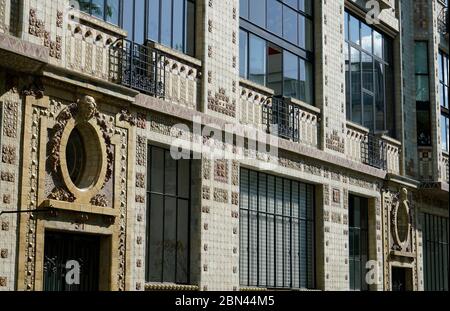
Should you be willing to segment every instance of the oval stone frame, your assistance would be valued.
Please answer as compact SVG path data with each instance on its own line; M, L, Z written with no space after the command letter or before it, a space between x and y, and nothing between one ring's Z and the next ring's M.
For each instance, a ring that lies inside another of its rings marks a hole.
M393 218L392 222L394 226L393 231L393 236L396 244L400 247L402 251L406 251L410 241L411 237L411 232L410 211L407 199L406 201L405 199L399 201L394 208ZM399 213L405 213L407 222L407 227L406 225L407 231L406 238L403 242L399 230Z
M95 118L87 121L70 119L67 123L61 136L60 153L60 164L62 179L68 189L76 198L75 202L80 203L89 203L92 198L93 197L100 192L103 187L106 177L108 164L106 147L102 137L102 133L96 123ZM68 170L66 154L66 147L71 133L78 126L88 127L95 134L92 138L93 142L91 143L96 143L100 151L98 162L98 168L91 184L87 188L79 189L74 183L71 178Z

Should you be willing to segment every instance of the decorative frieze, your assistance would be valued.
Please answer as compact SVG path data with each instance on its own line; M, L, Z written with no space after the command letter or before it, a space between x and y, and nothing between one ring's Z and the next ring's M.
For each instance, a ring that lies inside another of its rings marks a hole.
M68 202L74 202L76 198L75 197L72 193L68 191L68 190L61 187L55 187L51 193L48 198L54 200Z
M102 194L96 194L90 201L90 202L93 206L102 207L106 207L108 206L108 202L106 196Z
M214 166L214 177L215 181L216 181L224 183L228 183L228 160L216 160Z
M15 102L7 102L3 104L3 131L4 135L11 138L15 138L17 137L17 133L18 111L19 104ZM1 106L1 101L0 104Z
M2 145L2 162L8 164L12 164L13 166L16 162L16 148L12 146L8 146L4 145L3 147Z
M228 198L229 194L227 190L216 188L214 190L214 201L221 203L228 203Z

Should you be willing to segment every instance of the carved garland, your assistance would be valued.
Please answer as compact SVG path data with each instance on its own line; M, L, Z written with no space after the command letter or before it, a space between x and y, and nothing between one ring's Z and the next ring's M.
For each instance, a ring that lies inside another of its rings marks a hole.
M55 177L58 178L62 175L61 168L60 149L62 136L65 128L69 120L78 116L86 120L95 118L99 127L100 127L104 141L106 145L107 161L107 170L104 184L108 182L112 177L113 169L113 149L111 135L106 121L101 119L94 99L88 95L83 98L63 109L56 119L56 123L53 129L53 135L50 141L50 153L48 160L50 170ZM51 199L73 202L75 199L74 195L64 187L59 187L54 189L52 193L49 197Z

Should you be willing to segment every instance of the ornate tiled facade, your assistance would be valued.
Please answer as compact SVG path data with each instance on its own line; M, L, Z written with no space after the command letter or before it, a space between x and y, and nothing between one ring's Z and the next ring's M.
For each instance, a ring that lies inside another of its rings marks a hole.
M243 146L236 143L252 129L267 130L264 120L265 110L275 91L239 77L239 0L196 0L195 58L155 43L148 43L151 48L165 54L165 61L156 68L164 73L164 96L151 96L117 83L117 76L111 76L112 47L127 35L126 31L87 14L69 8L69 0L24 0L18 4L13 0L0 0L0 212L19 212L0 215L0 290L44 290L46 233L55 231L98 236L100 248L99 288L103 290L249 290L240 281L240 207L242 199L240 177L241 167L261 172L266 165L276 163L276 168L268 170L271 174L314 185L315 241L315 287L319 290L350 290L350 258L349 254L350 196L360 196L368 199L368 254L377 272L372 281L371 290L392 290L392 267L401 267L410 271L410 290L424 290L423 232L422 213L448 218L448 154L440 150L441 135L433 135L432 148L417 147L414 89L408 82L414 80L414 70L407 65L414 61L414 41L429 38L434 61L439 49L449 52L448 38L438 34L436 19L441 5L439 1L381 1L380 29L393 36L396 83L395 98L398 140L382 135L387 151L386 167L380 169L364 164L361 148L367 135L367 129L347 121L345 96L344 14L347 9L362 18L365 13L353 0L314 0L315 91L314 104L291 100L299 106L299 138L296 142L273 136L269 147L277 148L278 154L253 149L248 139ZM246 157L225 158L202 154L192 161L190 186L191 226L189 284L156 283L147 281L148 237L150 206L148 176L152 159L148 145L169 147L183 142L192 154L198 154L197 143ZM74 181L68 169L67 144L74 129L90 138L85 153L91 158L83 166L92 184L84 190ZM431 63L432 81L431 102L437 103L438 78L436 64ZM433 133L440 133L438 110L431 110ZM214 128L234 133L234 139L214 135ZM208 134L197 130L209 127Z

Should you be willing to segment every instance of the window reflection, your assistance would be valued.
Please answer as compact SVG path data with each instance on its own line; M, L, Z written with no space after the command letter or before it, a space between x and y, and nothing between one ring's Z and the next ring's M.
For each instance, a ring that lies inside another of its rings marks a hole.
M393 77L391 59L391 41L368 25L346 12L345 16L346 57L346 90L347 116L351 121L362 125L368 128L372 131L377 131L382 132L389 131L391 135L395 137L394 126L395 115L394 113L395 109L393 93Z

